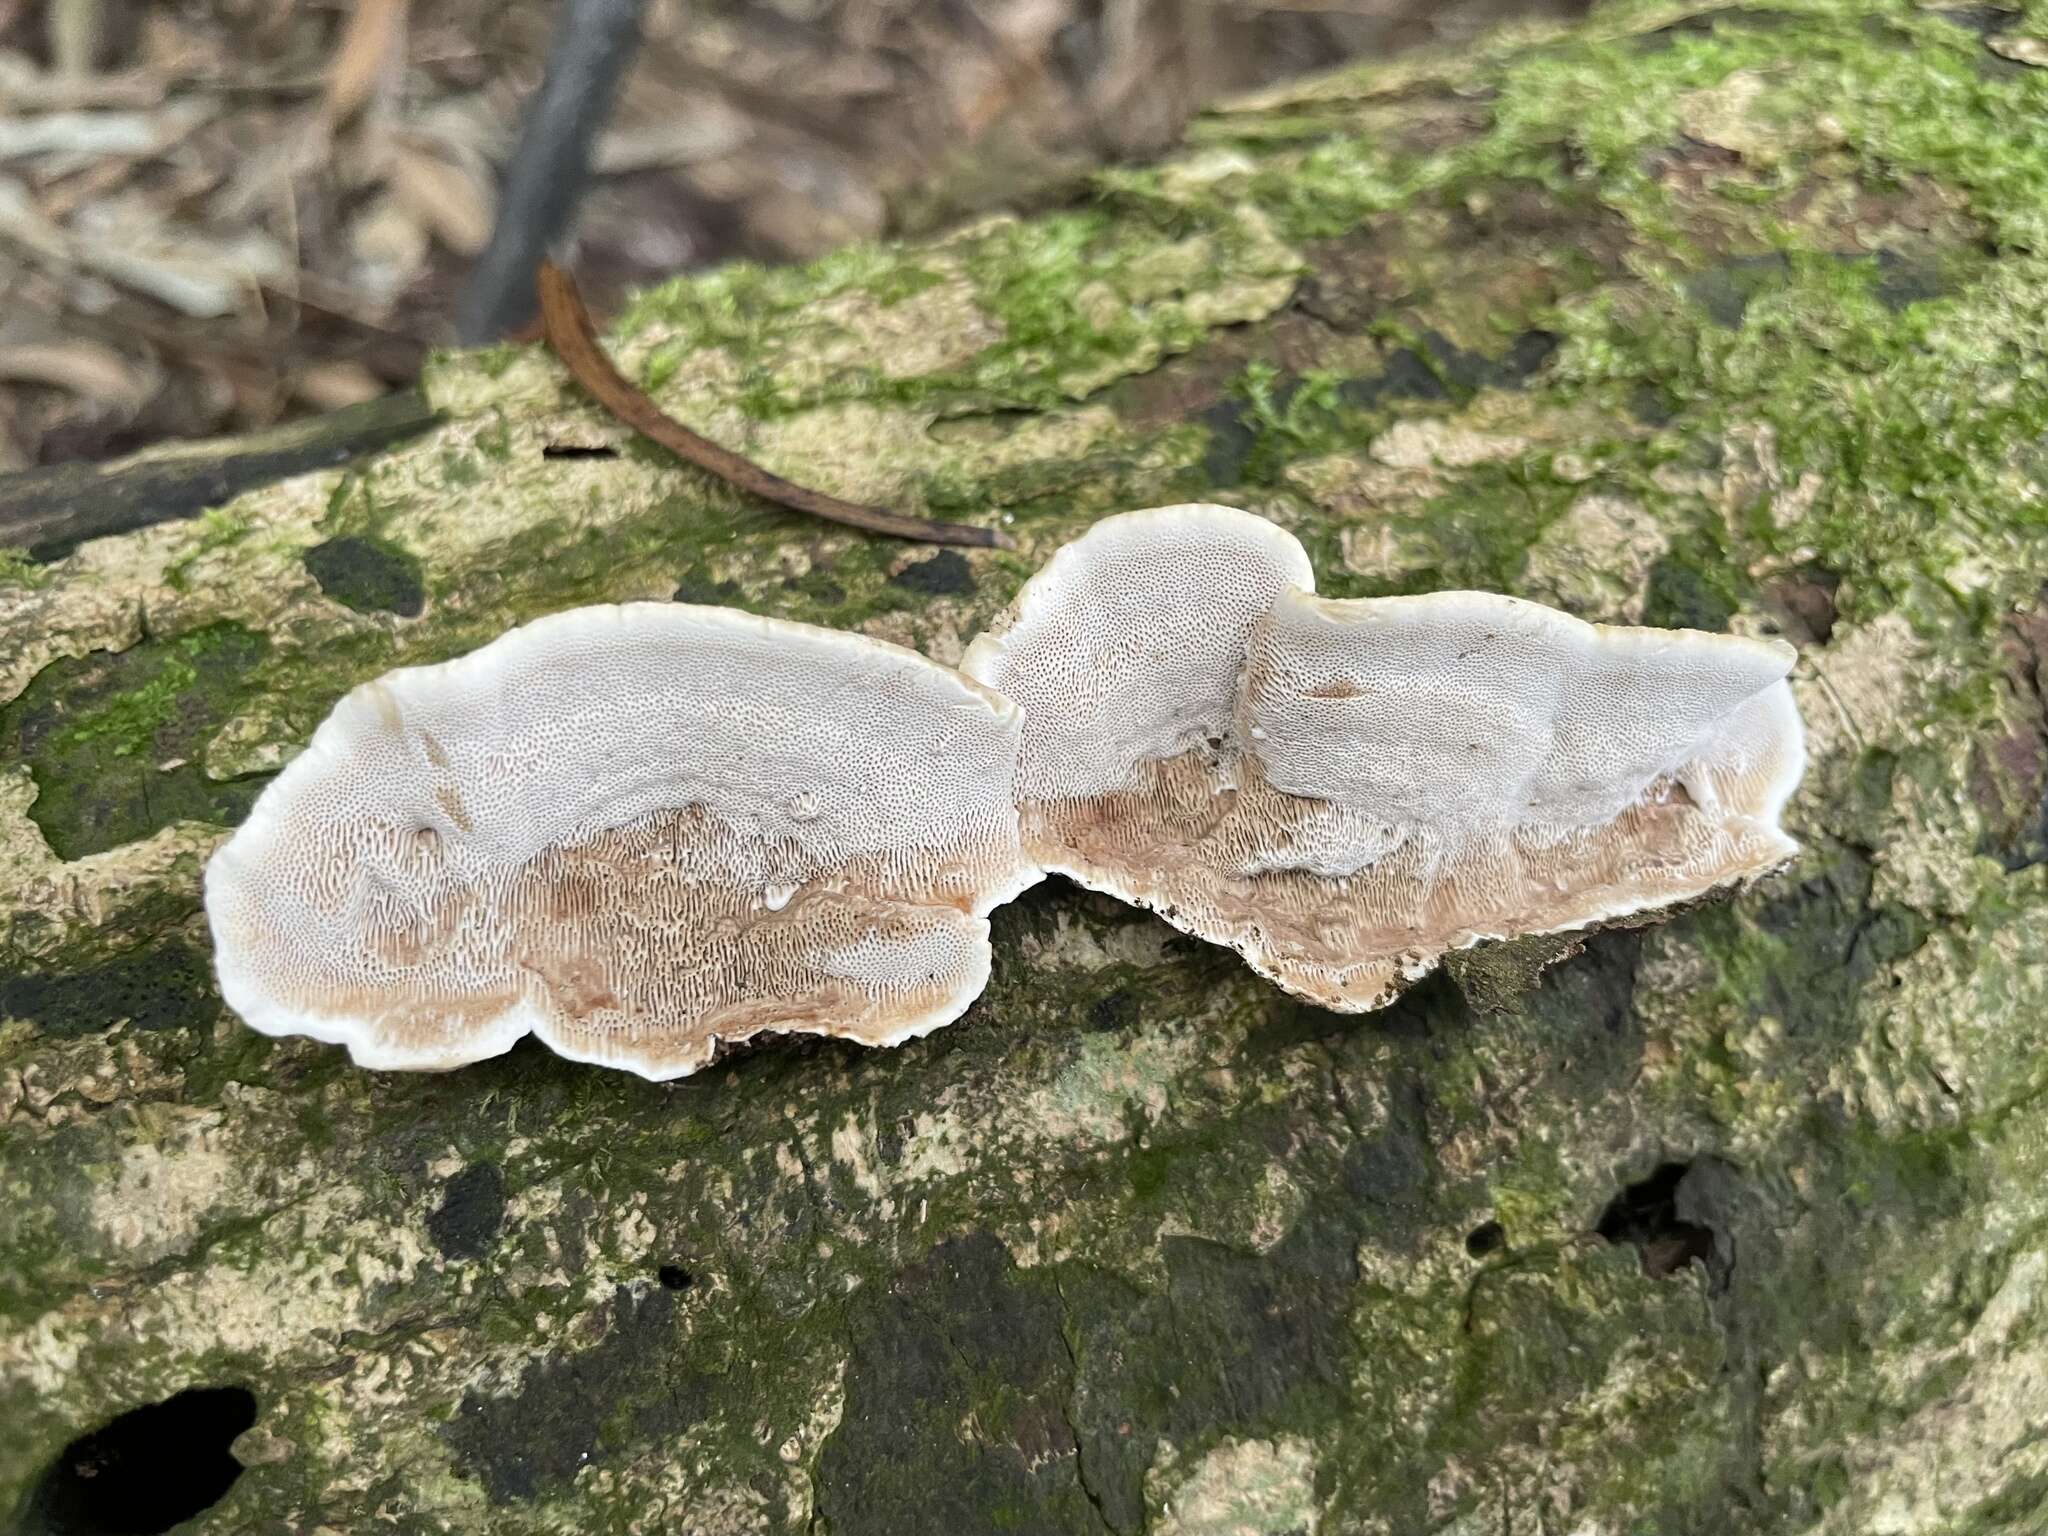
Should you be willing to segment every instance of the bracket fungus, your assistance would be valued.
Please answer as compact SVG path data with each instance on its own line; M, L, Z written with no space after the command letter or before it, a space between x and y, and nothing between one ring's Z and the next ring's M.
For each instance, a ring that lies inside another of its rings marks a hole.
M530 623L458 660L392 672L346 696L207 866L206 897L224 999L258 1031L344 1043L365 1067L443 1069L501 1053L530 1030L559 1053L665 1080L705 1066L724 1042L772 1031L821 1033L889 1045L949 1023L981 992L990 968L986 913L1040 876L1020 858L1012 788L1021 718L1011 702L915 652L863 637L706 607L632 604L574 610Z
M1237 949L1257 971L1316 1004L1350 1012L1380 1007L1451 951L1488 939L1566 930L1669 906L1774 869L1797 849L1777 820L1804 767L1800 721L1784 679L1795 655L1788 645L1712 634L1598 626L1524 600L1469 591L1355 601L1316 598L1307 554L1288 532L1247 512L1186 505L1112 516L1057 553L961 662L964 672L1019 703L1026 719L1017 786L1024 853L1047 869L1159 912L1184 931Z
M1222 506L1179 506L1113 516L1057 552L955 670L865 637L711 608L647 604L580 609L533 622L454 662L396 671L347 695L207 866L206 897L224 999L257 1030L344 1043L366 1067L442 1069L500 1053L531 1031L563 1055L671 1079L709 1064L721 1044L776 1030L895 1044L958 1018L989 978L988 912L1052 871L1159 912L1182 930L1231 947L1288 991L1345 1012L1380 1007L1449 952L1489 939L1563 931L1664 908L1772 870L1797 851L1778 820L1804 765L1787 645L1695 632L1603 627L1515 598L1467 591L1358 601L1321 599L1300 543L1268 520Z

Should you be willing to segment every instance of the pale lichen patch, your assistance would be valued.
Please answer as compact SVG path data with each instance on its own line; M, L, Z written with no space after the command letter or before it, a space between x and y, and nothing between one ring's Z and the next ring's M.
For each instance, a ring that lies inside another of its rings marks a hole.
M1339 453L1298 460L1286 466L1284 481L1333 518L1346 523L1357 523L1401 513L1415 513L1444 487L1444 480L1433 460L1422 464L1394 465L1353 454Z
M1917 771L1894 775L1889 816L1892 832L1876 855L1873 900L1898 903L1930 915L1964 917L1971 911L1985 887L2002 874L1996 860L1977 851L1984 833L1983 818L1968 790L1968 742L1958 739L1951 751L1930 762L1925 753L1914 762Z
M96 1343L112 1312L105 1302L78 1295L61 1305L0 1333L0 1377L43 1398L60 1398L73 1386L80 1357Z
M65 562L38 587L0 589L0 704L17 697L40 670L59 658L82 656L94 650L122 650L142 637L144 612L132 593L111 582L102 587L87 580L67 580L76 562Z
M183 1063L176 1050L165 1050L162 1035L134 1029L117 1019L102 1034L38 1039L33 1025L0 1024L0 1046L9 1058L0 1071L0 1123L18 1121L50 1128L88 1120L116 1103L146 1104L175 1097L184 1082Z
M873 1143L871 1134L854 1113L849 1110L834 1129L829 1140L833 1161L843 1167L856 1187L871 1199L880 1199L884 1189L882 1177L869 1158Z
M1956 1468L1996 1467L2002 1484L2025 1489L2048 1477L2048 1447L2038 1434L2038 1404L2048 1373L2048 1344L2043 1343L2040 1314L2048 1261L2037 1251L2018 1255L1962 1342L1953 1348L1911 1350L1893 1365L1898 1380L1921 1383L1941 1380L1941 1367L1967 1367L1968 1390L1930 1395L1909 1413L1837 1444L1836 1452L1857 1475L1843 1498L1808 1530L1808 1536L1850 1536L1873 1531L1889 1536L1929 1536L1954 1530L1961 1502L1984 1490L1975 1479L1958 1481ZM1818 1387L1830 1396L1844 1389L1837 1366ZM1803 1439L1788 1421L1792 1446Z
M966 1171L976 1132L962 1113L944 1106L936 1111L918 1111L904 1136L894 1177L905 1183L935 1183L956 1177Z
M1515 459L1529 450L1532 440L1520 434L1484 431L1458 421L1436 419L1402 420L1373 439L1368 450L1373 459L1390 468L1415 472L1438 468L1457 469Z
M482 418L474 423L487 433L493 424L501 426L537 402L558 399L566 392L559 365L538 343L513 349L497 349L485 352L450 352L431 355L422 373L421 388L432 408L456 422Z
M1273 1161L1262 1169L1257 1183L1242 1201L1219 1202L1214 1205L1192 1207L1161 1222L1155 1235L1158 1240L1171 1236L1197 1237L1261 1254L1270 1252L1288 1235L1307 1207L1310 1192L1285 1164Z
M206 1264L135 1283L111 1284L80 1292L23 1324L0 1332L0 1377L34 1384L53 1397L72 1389L78 1356L86 1349L197 1359L222 1351L279 1362L326 1363L343 1334L383 1327L391 1291L416 1275L427 1255L412 1231L360 1214L360 1192L323 1188L264 1217L229 1250L216 1244Z
M1576 499L1565 515L1546 526L1527 552L1518 593L1601 622L1641 624L1653 565L1670 548L1670 532L1639 500L1611 494L1589 493Z
M312 527L339 477L326 471L291 478L227 504L210 521L170 522L123 536L90 541L48 569L44 582L33 588L0 588L0 704L14 698L49 663L101 650L122 651L147 636L163 640L223 619L261 628L277 625L286 611L318 590L297 560L294 540ZM223 543L217 529L225 521L246 532Z
M843 1420L846 1399L845 1388L846 1361L842 1359L836 1362L828 1377L820 1382L806 1418L778 1445L778 1458L791 1468L785 1495L784 1517L791 1529L807 1529L816 1509L817 1490L815 1480L818 1453Z
M119 914L167 891L185 892L196 903L201 863L225 835L218 829L194 823L176 823L143 840L67 862L57 859L29 812L37 789L26 765L0 764L0 910L14 916L8 943L22 956L40 958L53 954L70 941L103 928Z
M202 765L207 778L224 783L243 776L277 772L304 748L303 720L289 699L273 696L258 698L251 708L228 719L206 744Z
M1047 1083L1035 1089L1018 1109L1016 1134L1032 1140L1082 1147L1113 1144L1127 1138L1133 1114L1156 1120L1167 1110L1172 1083L1195 1062L1213 1056L1221 1042L1204 1040L1193 1026L1166 1031L1148 1028L1121 1035L1090 1034L1082 1038L1072 1059Z
M1901 614L1889 613L1862 624L1839 623L1828 647L1805 655L1790 679L1806 726L1809 755L1817 762L1855 755L1870 745L1901 746L1914 738L1931 690L1938 690L1956 674Z
M1321 1513L1314 1486L1316 1459L1313 1444L1299 1436L1283 1435L1268 1439L1226 1440L1185 1469L1171 1442L1163 1442L1146 1479L1147 1499L1153 1513L1149 1530L1163 1536L1316 1536Z
M1939 935L1877 976L1865 989L1873 1024L1846 1054L1828 1067L1828 1091L1885 1135L1952 1128L1967 1114L1986 1109L1984 1085L1976 1080L1976 1065L1986 1044L2025 1027L2014 1015L2015 1000L2006 987L1987 987L1951 938Z
M431 574L457 572L488 562L491 551L538 530L556 530L563 540L581 529L614 527L654 512L679 484L721 489L692 467L623 455L609 459L547 459L542 452L550 442L587 440L593 424L602 424L593 408L572 406L512 414L493 411L456 420L432 434L383 456L361 482L375 508L378 531L413 552ZM474 461L473 482L458 490L445 482L450 454ZM447 515L447 496L458 495L463 515ZM460 607L460 592L442 594L441 601Z
M1791 155L1842 142L1841 123L1825 114L1814 116L1804 111L1800 102L1772 89L1769 77L1759 71L1736 70L1714 85L1687 92L1676 102L1679 128L1694 140L1730 151L1753 165L1769 168Z
M891 304L877 305L865 295L846 295L817 307L816 318L842 327L844 346L820 349L820 360L838 364L871 364L886 378L897 380L918 378L962 366L975 355L1002 338L1002 327L980 306L971 283L947 264L948 275L921 291Z
M230 1200L248 1195L244 1173L250 1161L240 1155L220 1110L184 1110L169 1106L153 1106L147 1113L153 1123L149 1137L122 1147L115 1176L94 1186L91 1199L92 1221L124 1263L139 1265L185 1251L195 1242L210 1214Z
M1019 961L1035 967L1068 968L1083 972L1099 971L1118 964L1148 967L1162 963L1167 945L1172 942L1172 930L1162 923L1128 920L1106 921L1097 913L1062 905L1051 913L1051 933L1030 932L1023 935L1018 944Z
M622 1264L632 1265L644 1262L654 1250L658 1232L646 1209L647 1200L644 1192L637 1191L626 1201L626 1208L614 1230L614 1251Z

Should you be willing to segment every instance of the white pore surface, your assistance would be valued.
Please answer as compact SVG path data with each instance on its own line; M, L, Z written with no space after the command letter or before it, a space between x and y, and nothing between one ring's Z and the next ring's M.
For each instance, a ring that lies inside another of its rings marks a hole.
M1021 590L1005 617L968 648L961 670L1020 704L1027 720L1017 791L1022 799L1073 799L1123 787L1141 762L1172 757L1228 733L1251 630L1289 586L1312 590L1315 578L1305 551L1292 535L1264 518L1223 506L1192 504L1130 512L1105 519L1062 548Z
M1280 595L1251 638L1239 726L1270 785L1289 794L1326 802L1344 812L1258 866L1349 876L1403 842L1422 839L1449 856L1476 835L1514 828L1526 838L1555 839L1611 822L1664 775L1675 775L1703 809L1774 818L1801 771L1798 722L1782 683L1796 656L1789 644L1699 632L1599 626L1518 598L1472 592L1336 601L1293 589ZM1717 774L1748 784L1765 757L1770 767L1749 789L1756 804L1720 807ZM1776 684L1772 705L1740 711Z
M632 914L640 929L664 920L698 952L722 953L705 911L795 916L816 887L822 951L778 956L764 996L746 996L755 1028L775 1028L776 978L846 980L874 1006L859 1038L887 1044L950 1022L984 986L989 963L984 914L1037 876L1021 864L1011 787L1021 724L1016 707L951 670L898 646L818 628L685 605L638 604L581 609L538 620L448 664L398 670L347 695L207 867L206 900L225 1000L257 1030L346 1043L364 1066L441 1068L499 1053L531 1029L566 1053L665 1078L708 1061L663 1052L661 1035L691 1026L675 1017L594 1037L541 976L552 961L520 953L536 928L602 931L606 912L569 911L532 872L582 858L583 896L614 871L657 866L684 893L666 915ZM871 899L937 909L946 922L886 930L861 918ZM524 890L523 916L493 903L505 889ZM610 964L591 949L575 965ZM686 847L677 825L704 833Z

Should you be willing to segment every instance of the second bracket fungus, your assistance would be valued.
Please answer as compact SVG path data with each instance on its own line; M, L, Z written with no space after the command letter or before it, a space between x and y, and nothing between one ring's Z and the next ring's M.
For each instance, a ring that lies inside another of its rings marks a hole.
M348 694L207 867L206 897L224 998L255 1029L343 1043L365 1067L444 1069L500 1053L529 1031L563 1054L665 1079L705 1066L723 1043L774 1030L819 1033L890 1045L954 1020L984 988L991 962L985 914L1039 876L1020 858L1012 786L1021 721L1013 703L917 653L862 637L705 607L635 604L575 610L531 623L454 662L397 671Z
M1226 508L1193 505L1113 516L1058 552L964 659L963 670L1021 704L1026 718L1018 788L1025 853L1048 869L1157 911L1182 930L1235 948L1261 973L1318 1005L1353 1012L1381 1006L1451 950L1514 935L1561 931L1668 906L1777 867L1797 849L1777 820L1803 768L1801 725L1784 679L1795 655L1785 644L1695 632L1603 627L1515 598L1468 592L1345 601L1318 599L1301 545L1269 521Z

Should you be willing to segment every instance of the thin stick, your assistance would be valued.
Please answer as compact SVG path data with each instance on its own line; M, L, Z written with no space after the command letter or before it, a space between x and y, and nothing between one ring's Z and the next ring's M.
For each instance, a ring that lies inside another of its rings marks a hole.
M592 146L609 117L616 92L637 50L646 0L561 0L541 82L526 107L517 143L507 164L490 241L477 259L459 297L455 315L458 340L466 347L495 341L532 319L536 271L541 258L567 231L588 182Z
M583 388L615 418L678 456L737 487L788 508L883 535L914 541L986 547L1013 547L1013 541L999 531L968 524L936 522L848 502L799 486L708 440L666 415L652 399L622 376L603 350L572 278L552 261L542 260L538 272L538 289L544 337L549 347Z

